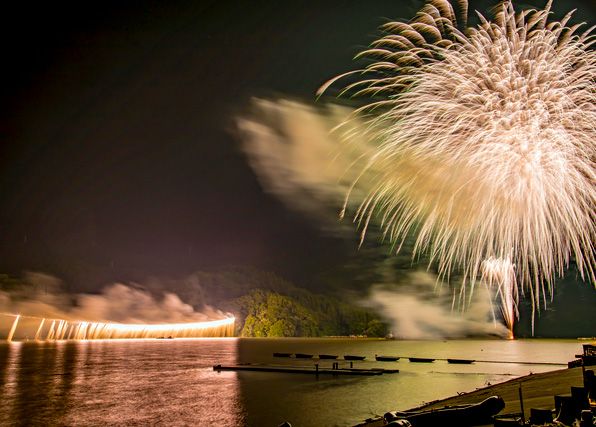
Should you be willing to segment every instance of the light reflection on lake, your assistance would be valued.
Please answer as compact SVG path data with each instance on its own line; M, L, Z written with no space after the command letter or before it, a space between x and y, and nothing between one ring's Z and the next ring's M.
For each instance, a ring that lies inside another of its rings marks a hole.
M527 374L562 368L561 366L490 363L476 363L472 365L451 365L442 360L429 364L410 363L406 360L388 363L374 362L374 354L444 358L454 357L483 360L550 362L565 363L581 350L580 342L571 340L523 340L399 341L332 339L225 339L127 340L0 344L0 425L67 425L106 426L121 425L276 426L286 419L296 427L350 425L374 414L382 414L388 410L405 409L429 401ZM401 369L399 374L370 377L337 377L247 372L213 372L212 365L248 362L312 365L313 361L273 359L272 352L354 354L367 356L367 361L355 363L359 367L387 367Z
M83 425L87 426L116 425L243 425L238 399L238 382L235 373L215 374L211 366L217 362L233 363L235 359L236 343L234 339L206 339L202 340L93 341L42 343L15 343L0 345L1 381L2 405L0 409L0 425Z

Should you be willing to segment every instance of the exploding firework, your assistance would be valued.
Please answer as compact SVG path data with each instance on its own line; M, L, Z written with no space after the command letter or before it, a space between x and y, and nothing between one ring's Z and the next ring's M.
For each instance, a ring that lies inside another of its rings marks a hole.
M358 77L342 93L370 99L343 124L348 136L376 145L375 151L362 169L361 176L374 184L354 215L364 236L372 217L379 221L385 237L399 245L411 232L416 236L415 252L428 252L443 278L456 268L461 270L470 289L482 278L497 288L506 321L512 326L516 311L517 286L529 292L534 309L551 294L554 276L562 275L573 257L583 278L594 283L595 191L596 127L596 58L592 28L581 32L582 24L568 26L572 11L560 21L549 21L551 1L541 10L516 12L510 0L499 5L492 21L478 14L479 25L467 26L468 1L429 0L410 23L391 22L383 26L384 35L358 56L370 62L365 68L338 76L321 87L321 93L338 79Z

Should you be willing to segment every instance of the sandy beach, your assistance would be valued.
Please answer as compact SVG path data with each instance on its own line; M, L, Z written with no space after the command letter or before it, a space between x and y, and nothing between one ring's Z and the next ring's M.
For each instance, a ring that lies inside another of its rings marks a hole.
M524 413L527 420L529 418L531 408L554 408L554 395L570 393L570 386L583 386L582 368L571 368L537 374L533 374L513 379L502 383L496 384L467 393L428 403L415 409L434 409L450 405L468 404L480 402L488 397L497 395L503 398L506 406L499 415L521 412L519 397L519 388L521 384L524 406ZM383 425L381 421L365 423L360 425L369 427Z

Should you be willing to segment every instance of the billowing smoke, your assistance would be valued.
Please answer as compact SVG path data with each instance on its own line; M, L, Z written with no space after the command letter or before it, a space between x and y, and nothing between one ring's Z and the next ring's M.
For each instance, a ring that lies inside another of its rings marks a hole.
M71 315L79 319L107 321L125 323L149 323L153 322L164 323L176 323L205 321L223 318L225 314L208 306L204 307L202 311L198 313L191 305L184 303L175 293L165 292L162 298L158 299L146 290L119 283L115 283L107 287L99 295L85 294L77 295L77 307L71 311Z
M0 312L8 314L24 314L24 315L63 319L68 318L68 311L73 308L72 301L68 294L63 291L63 284L61 280L53 276L44 273L32 272L26 272L24 277L12 286L8 287L3 287L4 290L0 290ZM4 321L2 325L4 328Z
M115 283L108 285L98 294L70 294L64 291L62 282L58 278L42 273L26 273L21 284L6 291L0 291L0 314L19 314L38 318L59 319L70 321L113 322L122 323L175 323L198 322L221 319L229 315L206 304L201 305L199 310L181 300L179 296L171 292L163 291L155 292L136 284ZM0 332L5 334L10 326L11 319L1 315ZM21 323L27 323L26 317Z
M491 298L486 288L480 288L473 294L473 298L466 310L462 312L452 309L454 295L448 291L448 287L437 287L437 277L427 272L416 271L408 274L399 283L392 285L375 285L370 290L370 297L367 304L375 308L390 322L392 333L396 338L405 339L424 339L457 338L492 335L503 337L508 336L508 329L500 323L494 321L494 309L491 303Z
M360 168L353 166L367 158L363 144L348 146L342 144L341 133L332 131L351 110L345 107L329 105L323 110L299 102L286 99L271 100L253 99L251 114L239 119L238 124L243 149L264 190L276 195L290 207L314 216L329 230L337 232L342 229L337 220L339 212ZM358 195L357 189L352 195Z

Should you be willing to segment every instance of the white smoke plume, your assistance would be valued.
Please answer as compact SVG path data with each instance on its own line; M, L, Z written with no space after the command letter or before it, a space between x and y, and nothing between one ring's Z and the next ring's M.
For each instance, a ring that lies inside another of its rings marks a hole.
M61 319L69 321L84 321L118 323L176 323L197 322L221 319L229 316L228 315L207 305L201 305L201 310L197 311L193 306L184 302L175 293L164 291L155 294L136 284L113 283L105 287L97 294L69 294L62 291L62 282L58 278L42 273L26 273L23 280L25 284L9 292L0 291L0 313L50 319ZM0 316L0 332L5 334L12 320L5 316Z
M238 119L237 123L243 149L264 190L277 196L290 207L313 216L336 231L342 228L338 223L338 213L360 169L354 165L368 158L365 144L347 146L341 142L341 135L332 131L351 110L337 105L329 105L323 110L300 102L282 98L275 100L253 99L250 114ZM358 196L358 188L352 191L352 196Z
M408 274L405 279L394 285L376 285L371 288L368 305L377 309L390 323L393 336L400 339L424 339L463 338L473 336L485 336L490 335L502 337L507 337L509 331L503 324L494 321L494 312L490 296L486 288L482 288L475 292L471 303L467 309L463 312L452 310L453 295L448 292L446 288L437 287L437 277L427 272L416 271Z

